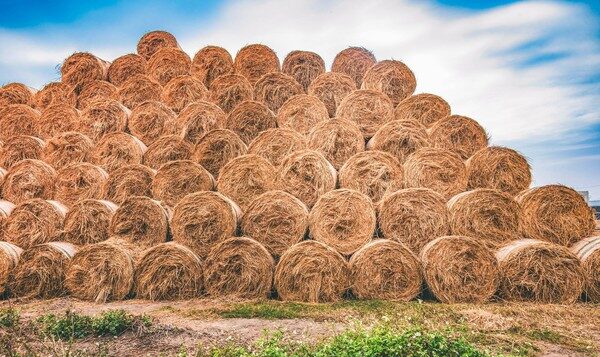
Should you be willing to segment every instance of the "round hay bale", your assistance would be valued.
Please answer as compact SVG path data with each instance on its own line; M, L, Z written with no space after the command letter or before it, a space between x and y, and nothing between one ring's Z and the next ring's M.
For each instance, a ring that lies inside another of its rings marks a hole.
M208 97L208 91L202 82L198 79L190 75L183 75L174 78L167 83L162 90L161 97L162 102L168 105L173 111L178 112L184 109L187 105L197 101L204 100Z
M499 268L501 281L498 295L503 299L511 301L530 301L542 303L555 303L566 304L576 302L581 295L585 284L584 272L578 257L566 247L543 241L531 239L521 239L504 246L496 252Z
M265 105L256 101L245 101L240 104L230 112L220 126L236 133L244 142L247 145L262 132L268 129L277 127L277 121L273 112Z
M148 60L146 66L146 71L149 77L163 86L176 77L190 74L191 66L191 60L189 56L179 48L169 47L158 49Z
M109 239L109 226L112 218L118 207L110 201L93 199L85 199L79 201L72 206L65 217L63 231L61 235L62 240L81 246L96 243Z
M324 103L328 111L329 117L335 117L338 106L347 95L357 89L356 85L352 78L346 75L341 73L328 72L320 75L312 81L308 89L308 94L316 97Z
M179 160L186 160L190 158L193 148L192 144L189 143L179 136L175 135L168 135L160 138L150 145L144 155L143 162L146 166L156 169L169 162Z
M211 250L205 262L204 275L204 284L207 295L215 297L231 297L245 299L267 298L271 292L275 265L275 261L263 245L252 239L245 237L232 237L214 246Z
M584 239L574 244L571 248L571 252L575 254L580 259L585 279L584 296L589 301L596 303L600 302L600 236L592 236Z
M130 164L122 167L111 172L105 186L105 198L114 202L120 204L130 197L135 196L141 196L152 197L151 187L153 179L156 173L154 170L146 166L139 164Z
M56 183L56 188L55 199L70 207L77 202L84 199L103 199L105 186L108 177L108 173L100 167L89 163L75 163L61 169L57 172Z
M84 134L77 132L67 132L58 134L48 140L45 146L43 154L44 160L46 162L55 168L60 169L74 163L87 162L92 160L92 152L94 148L94 144L92 140Z
M27 86L21 83L9 83L0 87L0 107L7 106L13 104L22 104L27 105L31 107L35 107L35 97L37 90Z
M306 149L307 144L305 138L300 134L294 130L283 128L273 128L262 132L251 142L248 148L248 153L258 155L266 159L275 166L279 166L286 156L298 150Z
M0 169L0 198L2 198L2 187L4 180L5 177L7 173L5 169L1 168ZM0 235L1 237L1 233L0 231ZM1 223L0 226L1 227ZM1 231L1 228L0 229Z
M263 103L273 112L277 113L279 109L286 101L292 97L303 93L303 88L292 76L279 72L272 72L264 75L254 84L254 99Z
M24 104L11 104L11 105L0 107L0 141L6 141L15 136L22 135L39 136L39 131L38 124L40 116L40 112Z
M40 90L35 93L35 106L41 110L52 105L61 104L66 104L75 107L77 99L75 94L72 90L72 88L69 84L61 82L52 82L47 84Z
M108 69L107 77L108 81L118 87L124 84L131 77L139 74L144 76L146 73L146 60L141 56L137 54L126 54L115 59L111 64Z
M308 148L315 150L323 154L328 161L338 170L339 170L348 159L354 155L365 150L365 143L360 129L357 124L351 121L343 119L329 119L331 120L319 122L311 131L308 137Z
M7 200L17 204L32 198L53 199L55 192L56 171L52 167L40 160L27 159L21 161L10 168L5 176L2 186L2 197Z
M460 156L454 152L438 148L422 148L410 155L404 162L404 183L407 188L416 187L420 187L429 188L440 193L447 200L457 194L465 191L467 187L467 175L465 165Z
M209 100L219 106L225 113L229 113L239 104L245 101L252 100L254 91L252 85L244 76L237 74L225 74L215 79L211 84L209 94Z
M451 234L456 235L461 235L480 238L483 243L487 244L490 248L495 249L507 242L511 240L517 239L519 225L520 207L518 203L509 195L493 189L476 189L476 190L464 192L455 196L447 202L449 213L449 218Z
M11 295L21 298L37 298L46 299L63 296L68 293L64 284L66 272L69 264L71 260L77 251L77 247L70 243L62 242L50 242L41 244L26 250L21 255L9 285Z
M0 295L6 295L9 277L13 275L16 267L19 261L19 258L23 251L22 249L10 243L0 241Z
M396 120L416 120L426 127L430 127L439 120L448 116L452 113L449 104L442 98L434 94L422 93L411 96L403 100L398 104L396 105L394 113Z
M381 239L369 243L352 255L349 263L352 276L352 292L358 299L408 301L412 300L420 294L423 282L420 263L416 255L404 245L391 240Z
M147 145L150 145L162 136L174 134L178 132L176 125L176 114L171 109L161 102L155 101L147 101L136 106L132 111L128 123L129 132Z
M206 88L211 88L211 85L214 80L219 77L233 72L234 70L232 57L226 49L216 46L206 46L199 50L195 55L192 61L191 73L203 83Z
M68 210L67 208L57 201L44 200L39 198L35 198L18 204L14 208L6 220L4 230L4 240L14 244L26 250L40 244L46 243L52 241L60 232L63 226L63 221Z
M349 47L338 53L334 59L331 68L332 72L338 72L343 73L351 77L354 81L356 85L356 88L360 88L362 84L363 78L368 69L375 65L377 61L374 55L367 49L360 47Z
M278 257L282 255L286 250L303 239L306 233L308 226L308 209L300 200L286 192L278 190L274 190L266 192L255 198L244 212L241 224L241 229L244 235L252 237L264 246L273 256Z
M176 39L171 33L164 31L152 31L143 35L138 42L137 47L137 51L140 56L147 60L151 58L152 55L162 48L168 47L175 48L179 48L179 45Z
M308 240L296 244L287 250L281 257L275 270L274 285L280 299L284 301L321 302L334 302L340 300L351 285L350 269L346 260L337 252L333 249L320 242Z
M210 131L200 138L194 149L192 156L192 160L198 163L208 170L212 174L214 178L218 178L220 169L231 160L247 153L247 149L246 145L237 134L229 130L223 129L218 129Z
M361 88L380 91L388 96L392 102L395 108L400 102L413 94L416 88L416 79L414 74L409 67L400 61L394 60L383 60L370 67L364 74Z
M76 130L79 124L80 112L74 107L65 103L58 103L60 104L51 105L42 110L41 115L38 122L39 134L42 138L50 138L62 133Z
M407 121L393 120L383 125L373 136L367 144L368 149L383 151L389 153L398 159L400 163L403 163L409 155L422 148L431 146L431 142L429 136L425 127L416 121Z
M107 171L111 172L126 165L142 163L144 154L147 150L147 146L135 137L125 132L113 132L103 136L92 151L92 161Z
M106 80L108 69L110 63L99 58L90 53L82 52L77 52L67 57L60 68L62 81L71 85L75 85L83 81L98 80Z
M431 141L433 147L441 148L453 151L460 155L463 160L467 159L476 152L488 145L488 137L484 129L474 120L467 117L456 115L452 115L441 119L431 126L429 133Z
M468 174L468 189L484 188L497 189L512 195L516 195L530 186L532 180L531 169L527 159L516 151L508 148L496 146L482 148L474 154L466 161L466 165Z
M4 240L4 234L5 224L6 220L13 210L15 206L14 204L8 201L2 200L0 200L0 241ZM2 171L0 168L0 183L2 180ZM0 286L2 286L2 282L0 280ZM2 295L2 293L0 290L0 295ZM1 263L1 258L0 261Z
M217 192L209 191L202 191L186 195L175 207L171 223L173 236L173 240L186 246L193 250L201 259L205 259L211 247L236 233L238 222L241 212L235 203L225 196Z
M275 52L270 48L261 44L252 44L246 46L239 50L235 57L234 66L235 72L247 78L249 82L253 85L264 75L271 72L280 72L280 67L279 60Z
M158 170L152 184L152 192L154 197L171 207L173 207L187 195L191 193L202 191L210 191L214 189L215 181L212 175L200 165L190 160L178 160L171 161L161 166Z
M167 241L170 233L169 222L171 215L171 210L167 207L163 206L160 202L147 197L135 196L126 198L117 209L112 218L109 228L109 233L111 237L115 237L137 246L146 248Z
M569 246L593 233L595 228L595 215L593 210L578 192L571 188L561 185L548 185L529 189L522 192L515 198L521 206L520 227L521 234L526 238L536 239L551 242L565 246Z
M23 135L19 135L11 138L5 142L0 147L0 166L6 169L10 169L15 164L26 159L40 159L44 150L45 142L37 137Z
M287 74L295 78L298 83L301 84L305 92L307 91L309 86L314 79L321 74L325 73L325 61L316 53L308 51L300 51L296 50L289 53L285 58L282 65L282 71Z
M203 270L199 257L186 247L173 242L159 244L151 248L144 253L136 267L135 274L135 283L134 290L137 298L152 300L173 300L188 299L200 296L203 286Z
M119 90L119 97L122 103L128 108L133 109L145 102L150 101L160 101L163 88L160 84L147 76L145 75L139 74L131 77L125 82L121 86Z
M303 135L307 135L314 127L322 122L329 120L328 112L324 103L314 96L304 94L300 94L292 97L283 104L279 109L277 116L277 124L279 127L292 129Z
M321 195L336 188L337 174L335 168L326 160L324 156L316 151L307 149L294 152L286 157L278 169L278 173L277 184L285 191L293 195L299 199L310 208L315 204Z
M117 101L113 100L104 100L102 101L96 101L88 107L81 113L78 131L86 135L94 141L98 141L106 134L114 132L126 131L128 118L130 114L130 110Z
M337 189L323 194L318 200L310 212L308 219L310 237L327 245L345 256L349 256L369 242L375 234L376 224L375 210L369 197L357 191L346 189Z
M403 188L403 171L402 166L396 158L386 152L378 151L364 151L356 154L349 158L339 171L339 186L342 188L349 188L360 192L371 198L373 202L377 202L381 200L386 193L390 193Z
M360 89L352 92L346 96L344 98L337 109L336 118L351 120L358 124L365 139L371 138L383 124L393 120L393 106L391 100L384 94L375 90Z
M176 120L177 126L180 129L181 135L184 139L194 144L209 131L217 128L219 124L225 121L226 115L217 105L206 101L198 101L200 102L191 103L179 113Z
M79 83L73 87L73 91L77 94L77 102L76 107L81 110L85 109L93 103L99 100L106 100L110 99L115 100L119 100L119 95L117 87L107 81L101 80L93 80L89 81L84 81Z

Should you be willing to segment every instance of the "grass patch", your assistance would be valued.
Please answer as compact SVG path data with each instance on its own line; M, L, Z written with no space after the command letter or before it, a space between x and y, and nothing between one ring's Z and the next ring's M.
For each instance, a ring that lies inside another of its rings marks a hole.
M19 324L20 318L20 314L18 310L9 306L8 308L0 308L0 328L11 328L15 327Z

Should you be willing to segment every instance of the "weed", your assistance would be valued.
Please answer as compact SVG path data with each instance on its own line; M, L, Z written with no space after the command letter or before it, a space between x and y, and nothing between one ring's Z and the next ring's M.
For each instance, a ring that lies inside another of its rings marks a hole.
M0 308L0 328L11 328L15 327L19 324L20 318L20 314L18 310L9 306L8 308Z

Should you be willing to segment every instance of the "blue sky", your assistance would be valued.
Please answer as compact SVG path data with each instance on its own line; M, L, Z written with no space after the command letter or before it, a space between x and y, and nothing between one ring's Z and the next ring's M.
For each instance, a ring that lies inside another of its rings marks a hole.
M59 78L58 66L64 58L74 51L91 51L108 61L135 50L136 41L146 30L161 29L172 31L190 56L207 44L222 45L233 54L246 43L261 42L273 47L282 59L292 49L311 49L321 54L328 65L339 50L349 45L361 45L371 49L379 59L393 58L402 60L414 70L418 81L417 91L440 94L450 102L454 113L470 116L481 122L488 131L494 144L514 147L526 155L533 166L534 184L563 183L590 192L593 198L600 199L600 1L546 1L372 0L304 0L172 1L168 2L98 0L94 1L3 1L0 21L0 83L20 81L36 87Z

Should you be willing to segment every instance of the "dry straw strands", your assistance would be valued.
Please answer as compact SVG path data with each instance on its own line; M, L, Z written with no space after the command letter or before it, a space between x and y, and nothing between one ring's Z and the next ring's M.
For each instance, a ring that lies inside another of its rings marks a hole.
M9 169L15 164L26 159L40 159L42 156L45 143L44 141L36 137L21 135L10 138L0 146L0 168Z
M573 189L560 185L549 185L529 189L520 193L516 198L522 208L520 224L521 232L525 238L537 239L551 242L565 246L569 246L581 239L590 236L595 228L595 216L592 208L588 206L582 196Z
M428 243L423 249L420 254L423 267L423 272L425 280L429 289L438 300L445 303L480 303L488 301L497 290L499 282L499 267L493 252L477 239L464 236L442 236Z
M253 85L264 75L271 72L276 72L280 71L279 59L272 49L262 44L252 44L246 46L239 50L235 57L234 66L235 72L247 78L249 82Z
M152 31L143 35L140 39L137 45L137 51L140 56L147 60L157 51L162 48L168 47L175 48L179 48L179 45L176 39L171 33L164 31Z
M531 301L545 303L574 303L581 295L584 285L584 276L580 261L568 248L551 243L532 239L524 239L511 242L496 252L496 257L499 263L499 268L501 275L501 282L499 293L501 298L513 301Z
M112 84L103 80L93 80L91 81L83 81L73 87L73 91L77 92L77 102L76 107L81 110L86 108L98 100L106 100L110 99L115 100L119 100L118 89Z
M209 94L209 100L219 106L226 113L228 113L236 107L240 103L253 99L253 86L244 76L237 74L225 74L214 80L211 84Z
M395 108L394 114L396 120L416 120L428 128L441 119L450 115L451 111L449 104L442 98L434 94L422 93L407 98L400 102Z
M200 191L208 191L213 190L215 183L213 176L205 169L201 165L189 160L179 160L168 162L159 168L154 178L152 185L152 192L154 197L172 208L188 194Z
M208 170L212 174L214 178L218 178L219 172L222 167L231 160L247 153L247 149L246 145L237 134L229 130L223 129L217 129L210 131L199 140L194 149L192 156L192 160L198 163Z
M129 132L147 145L151 145L155 141L163 135L177 134L176 121L176 114L171 109L161 102L155 101L147 101L140 104L132 110L128 123Z
M65 216L63 231L61 234L61 240L81 246L100 242L109 239L109 226L112 218L118 207L114 203L105 200L87 199L78 202L72 206Z
M3 198L16 204L34 198L53 199L55 192L56 171L52 167L40 160L26 159L12 166L5 176L1 191Z
M191 59L187 54L178 48L170 47L166 47L158 50L149 58L146 64L146 71L149 77L163 86L176 77L190 74L191 64Z
M338 170L339 170L348 159L354 155L365 150L365 143L360 129L357 124L351 121L343 119L332 119L318 123L313 129L308 136L308 148L321 152L328 161Z
M75 85L83 81L98 80L104 80L107 78L107 74L109 63L89 53L83 52L76 52L68 57L63 63L60 69L61 73L61 81L71 85Z
M272 72L264 75L254 84L254 99L263 103L271 110L275 113L277 113L280 107L290 98L303 93L303 88L292 76L279 72Z
M109 233L111 237L119 238L138 247L149 247L167 241L169 234L169 222L171 215L171 211L159 202L147 197L134 196L126 199L117 209L112 217L109 229Z
M0 241L0 296L4 296L7 289L7 285L9 278L13 273L15 268L19 262L19 258L22 253L22 249L10 243L6 242Z
M2 188L4 180L5 177L7 173L5 169L1 168L0 169L0 198L2 198ZM1 224L0 226L0 237L1 235Z
M131 164L137 164L142 163L143 156L147 149L146 145L134 136L124 132L113 132L103 136L97 144L92 152L93 162L106 170L106 171L111 172L121 167Z
M57 169L60 169L71 164L82 162L92 161L92 151L94 147L93 141L87 136L78 132L66 132L57 135L48 140L45 146L43 156L45 162Z
M24 202L16 205L6 220L3 239L16 245L24 249L28 249L39 244L50 242L58 235L63 226L63 221L67 212L67 208L58 202L36 198Z
M318 200L310 212L308 220L310 237L327 245L342 254L348 256L355 252L370 241L374 235L376 227L376 219L375 210L369 197L357 191L345 189L338 189L323 194Z
M161 98L162 102L169 106L174 112L179 112L189 104L198 101L206 99L208 92L201 80L189 75L183 75L171 79L164 87L161 94Z
M276 118L272 111L265 105L256 101L246 101L241 103L230 112L220 126L226 129L228 129L238 134L244 143L248 144L262 132L270 128L275 128L277 124Z
M488 188L497 189L515 195L521 191L529 188L532 180L531 170L526 158L514 150L508 148L496 146L482 148L474 154L466 161L468 176L468 189L483 188Z
M178 127L181 131L181 136L186 140L194 144L198 142L200 138L211 130L215 129L226 120L226 114L215 104L205 101L197 101L199 102L192 103L182 110L177 117L176 122Z
M371 150L375 150L384 151L389 153L398 159L402 164L410 154L414 153L418 149L431 146L431 141L425 127L417 121L393 120L383 125L374 135L369 141L367 145Z
M331 118L335 117L338 106L348 94L357 89L356 85L352 78L346 75L341 73L328 72L320 75L312 81L308 89L308 94L319 98L325 105Z
M316 53L308 51L300 51L296 50L289 53L285 58L282 65L282 71L287 74L295 78L298 83L301 84L305 92L307 91L310 84L316 77L325 72L325 61Z
M306 233L308 226L308 209L300 200L286 192L278 190L266 192L255 198L244 212L241 223L241 229L244 235L251 237L264 245L267 250L274 256L279 257L289 248L303 239Z
M446 149L455 152L460 155L462 159L467 159L476 152L488 145L488 137L485 131L478 122L472 119L467 117L456 115L451 115L437 121L429 130L430 139L433 147Z
M409 301L413 299L421 292L422 282L421 266L417 256L405 246L393 241L381 239L371 242L352 255L349 263L352 274L352 292L358 299L375 299Z
M124 84L131 77L138 74L145 75L146 73L145 67L146 63L145 59L141 56L137 54L126 54L115 59L108 68L107 78L109 82L118 87Z
M83 199L103 199L106 182L108 178L108 173L100 167L87 163L77 163L65 167L57 172L56 183L56 188L55 199L63 203L68 206L70 206Z
M167 135L158 139L151 144L146 151L143 157L143 163L147 166L156 169L169 162L177 160L185 160L190 158L194 146L177 135Z
M4 232L6 219L8 218L15 207L15 205L11 202L3 200L0 199L0 241L4 240ZM0 168L0 183L1 181L2 171ZM0 294L1 296L1 291Z
M27 105L33 107L35 106L35 97L37 90L29 87L21 83L9 83L0 87L0 107L5 106L12 104L22 104Z
M320 242L309 240L294 245L283 254L276 268L274 280L274 284L280 299L284 301L323 302L332 302L340 300L351 285L351 279L349 266L345 259L333 249Z
M299 150L306 149L307 145L306 138L294 130L283 128L273 128L262 132L251 142L248 148L248 153L258 155L266 159L275 166L279 166L285 157L294 152Z
M218 244L212 248L205 262L204 281L206 292L209 296L220 297L227 297L247 299L267 298L271 292L275 262L273 258L265 248L255 240L245 237L232 237Z
M413 94L416 88L416 78L410 68L400 61L394 60L384 60L377 63L371 67L365 72L361 88L381 91L389 97L395 107L403 100Z
M147 101L160 101L163 88L158 82L150 78L147 75L139 74L131 77L125 82L121 86L119 90L119 97L122 103L127 107L131 109L135 109L139 105Z
M349 75L354 81L357 88L360 88L363 80L363 77L369 68L376 64L376 57L368 50L361 47L350 47L339 52L335 57L331 68L333 72L339 72Z
M153 300L166 300L187 299L199 296L203 287L203 271L200 259L188 248L174 242L170 242L157 245L145 251L136 267L135 274L135 285L134 290L137 298Z
M301 134L306 135L317 125L322 122L329 120L328 112L324 103L314 96L304 94L300 94L292 97L285 102L279 109L277 113L277 123L278 127L291 129Z
M44 138L49 138L64 132L76 130L79 122L79 111L69 104L63 103L58 103L47 107L42 110L38 123L39 135Z
M211 88L211 85L215 79L223 75L234 72L232 55L225 49L218 46L206 46L198 51L193 58L192 63L191 73L203 83L206 88Z
M585 281L584 295L589 300L596 303L600 302L600 236L592 236L584 239L576 243L571 247L571 251L580 259L584 273Z
M52 105L61 104L66 104L72 106L76 106L76 94L72 90L72 88L69 84L61 82L52 82L47 84L35 94L35 107L42 109Z
M93 141L97 141L107 134L113 132L125 131L127 127L127 123L130 112L127 108L117 101L113 100L104 100L95 102L84 110L80 116L80 121L78 130L90 137Z
M12 104L4 107L0 107L0 141L6 141L15 136L22 135L39 136L38 121L39 123L40 112L24 104Z
M136 196L143 196L152 197L151 187L153 179L156 173L154 170L143 165L137 164L124 166L110 173L109 177L106 183L105 190L105 198L115 203L120 204L129 197Z
M371 138L383 124L394 119L393 112L393 106L391 100L383 93L373 90L362 89L351 92L344 98L337 109L336 117L353 121L357 123L361 130L365 139Z

